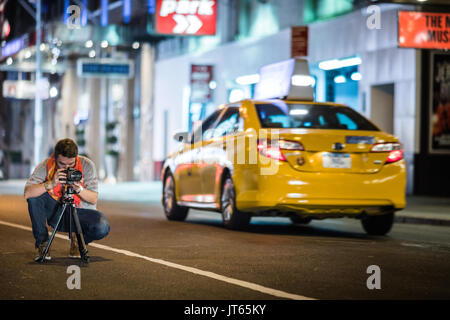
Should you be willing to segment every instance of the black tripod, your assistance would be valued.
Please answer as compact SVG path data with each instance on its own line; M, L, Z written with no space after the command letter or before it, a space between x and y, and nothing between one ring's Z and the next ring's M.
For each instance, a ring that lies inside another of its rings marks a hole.
M50 237L47 245L43 252L41 257L37 261L41 263L46 262L45 258L48 252L53 240L56 233L63 219L62 219L67 210L69 217L70 224L69 225L69 236L72 240L72 217L75 224L75 231L77 239L81 262L83 264L88 264L89 262L88 250L87 250L77 212L73 197L74 191L72 185L67 185L67 188L61 199L62 199L62 209L56 225ZM63 191L65 186L62 186Z

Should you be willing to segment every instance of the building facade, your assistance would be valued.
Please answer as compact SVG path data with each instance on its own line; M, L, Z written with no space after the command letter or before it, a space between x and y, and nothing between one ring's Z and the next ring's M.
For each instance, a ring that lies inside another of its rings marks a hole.
M211 100L207 102L201 117L205 117L220 104L230 102L234 99L252 98L254 83L242 83L242 77L256 75L262 66L291 58L291 27L308 24L308 59L311 73L314 77L315 99L319 101L333 101L347 104L374 121L384 130L400 138L403 145L408 174L407 193L449 196L449 189L437 181L439 174L448 177L450 172L443 162L450 160L446 155L429 155L424 141L428 135L427 121L422 118L429 111L429 104L424 97L427 93L428 80L423 79L430 76L429 62L426 57L433 52L409 48L400 48L398 44L398 10L447 10L449 7L423 7L386 3L370 7L366 5L354 6L343 6L334 8L338 17L329 17L334 14L328 5L320 6L320 1L296 1L296 8L290 2L256 1L247 1L254 15L261 14L271 27L257 34L258 21L250 18L250 26L241 20L229 20L227 30L239 30L239 26L246 25L247 31L237 31L236 40L218 44L210 49L206 46L190 51L188 45L173 46L174 40L163 41L158 46L158 56L155 66L155 88L154 105L156 118L154 136L155 141L165 141L161 144L154 144L154 163L163 161L169 150L175 150L177 143L170 138L175 131L184 131L190 129L192 106L191 65L211 66L214 70ZM322 63L328 62L356 59L355 63L349 66L328 68L321 68ZM426 177L432 163L436 163L434 179ZM254 32L253 36L243 37L242 34L251 34L250 29ZM170 123L163 121L165 117L171 119ZM325 17L314 20L314 16ZM287 15L291 19L281 19Z

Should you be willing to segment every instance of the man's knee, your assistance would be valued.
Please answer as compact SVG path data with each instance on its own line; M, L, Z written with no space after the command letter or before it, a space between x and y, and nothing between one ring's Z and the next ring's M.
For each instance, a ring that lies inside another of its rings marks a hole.
M107 219L103 217L102 217L95 227L96 232L96 236L97 240L99 240L104 238L109 234L110 230L110 225Z
M34 205L42 203L45 199L43 195L40 196L26 199L29 204Z

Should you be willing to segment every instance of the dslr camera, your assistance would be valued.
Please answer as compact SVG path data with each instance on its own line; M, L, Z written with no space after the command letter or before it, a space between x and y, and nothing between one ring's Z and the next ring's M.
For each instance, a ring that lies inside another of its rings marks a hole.
M75 182L77 182L81 181L82 177L82 172L73 168L67 168L69 169L65 170L66 178L66 183L67 185L71 185Z

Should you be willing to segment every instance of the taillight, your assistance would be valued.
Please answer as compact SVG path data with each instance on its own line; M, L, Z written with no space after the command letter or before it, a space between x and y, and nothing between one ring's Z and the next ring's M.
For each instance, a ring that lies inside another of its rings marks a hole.
M386 163L392 163L400 160L403 159L403 154L402 145L399 143L379 143L381 144L376 144L372 147L371 151L374 152L389 152L388 156L386 160Z
M260 154L267 157L277 160L282 161L287 161L283 154L281 150L294 150L303 151L304 149L303 145L299 142L290 141L284 140L258 140L258 145L257 147Z
M387 158L386 163L390 163L398 161L402 159L403 157L403 150L393 150L395 151L390 151L390 152Z

